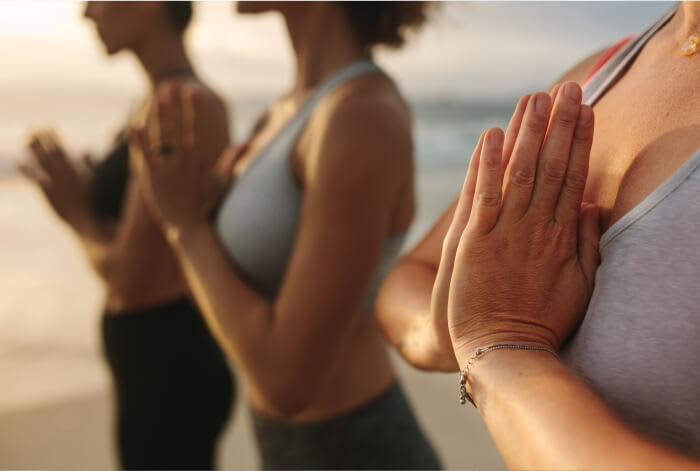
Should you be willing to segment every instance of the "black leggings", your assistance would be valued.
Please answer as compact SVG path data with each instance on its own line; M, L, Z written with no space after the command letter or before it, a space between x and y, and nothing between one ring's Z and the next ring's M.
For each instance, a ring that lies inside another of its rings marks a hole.
M120 462L122 469L213 469L217 440L228 418L235 393L234 378L222 353L197 310L188 299L180 299L170 303L147 309L116 314L108 313L103 316L102 330L105 353L113 376L117 402L117 424Z
M300 470L304 469L347 470L433 470L442 468L439 459L432 446L416 421L410 406L399 384L395 383L385 392L367 404L342 416L322 422L310 423L286 423L269 419L253 412L252 417L263 470Z

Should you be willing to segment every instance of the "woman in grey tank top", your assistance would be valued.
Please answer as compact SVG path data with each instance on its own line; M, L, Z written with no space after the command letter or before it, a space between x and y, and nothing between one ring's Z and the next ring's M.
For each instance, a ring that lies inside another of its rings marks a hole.
M292 90L269 109L267 119L232 166L233 185L228 184L231 171L218 178L189 158L191 121L197 117L197 99L184 89L160 103L159 119L151 121L161 141L151 143L143 130L134 139L142 150L147 192L182 266L193 294L211 330L245 376L262 466L267 469L433 469L441 465L421 431L397 382L381 335L371 315L374 289L397 253L414 213L410 111L393 83L370 59L376 45L401 46L406 28L419 26L425 18L425 4L417 3L238 2L239 11L252 14L274 9L283 15L296 57L296 78ZM221 200L212 222L209 216L210 201ZM223 194L216 190L226 183Z
M513 468L650 469L700 469L700 369L696 366L700 353L700 296L696 285L700 276L699 201L700 195L700 96L692 86L700 72L700 56L694 50L700 25L700 4L685 3L674 7L648 30L612 54L598 53L575 67L563 80L582 82L593 66L596 70L581 92L573 82L558 88L548 131L545 118L537 116L535 103L552 101L546 93L524 98L518 105L501 151L486 151L488 139L504 139L491 130L480 145L460 198L419 245L391 272L380 293L378 313L388 333L408 360L426 369L465 370L460 380L462 397L475 402L506 462ZM562 213L545 212L542 197L548 187L559 195L548 210L575 196L595 205ZM469 199L472 194L489 196L485 163L511 156L503 188L497 171L492 181L494 198ZM590 168L575 170L575 146L585 139L590 147ZM529 190L524 215L512 216L517 194ZM601 262L595 273L595 289L591 284L596 263L590 244L599 245ZM581 100L595 109L595 141L587 128L592 128L591 111ZM425 286L424 290L406 290L406 273L412 273L411 286ZM594 217L605 231L599 241L596 226ZM529 159L536 172L519 166ZM548 147L556 134L568 136ZM485 215L490 214L490 225L483 230ZM534 135L537 145L525 152ZM560 348L560 360L550 353ZM407 271L420 264L423 271Z

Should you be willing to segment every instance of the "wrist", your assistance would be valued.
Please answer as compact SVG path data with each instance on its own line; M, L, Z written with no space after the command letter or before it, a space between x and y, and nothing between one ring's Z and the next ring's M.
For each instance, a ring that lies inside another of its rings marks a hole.
M84 211L74 215L70 218L66 218L66 220L71 227L79 234L90 239L101 240L105 235L101 225L95 216L88 212Z
M460 386L462 404L465 397L474 405L480 409L483 407L484 399L491 392L500 388L507 390L512 387L505 384L510 381L530 381L536 371L547 365L554 363L559 364L558 355L550 348L538 345L514 343L499 343L479 348L469 356L461 355L457 357L461 369Z
M554 339L549 329L523 322L501 321L498 314L487 316L488 325L483 322L459 326L450 326L450 335L456 356L462 369L467 365L461 363L460 359L464 359L465 363L479 349L490 345L503 344L517 344L533 346L551 350L555 352L559 350L559 342ZM508 317L516 317L512 315Z
M195 223L178 226L169 225L165 227L164 233L167 241L175 250L184 250L203 235L208 233L211 229L211 225L206 221L202 220L202 221Z

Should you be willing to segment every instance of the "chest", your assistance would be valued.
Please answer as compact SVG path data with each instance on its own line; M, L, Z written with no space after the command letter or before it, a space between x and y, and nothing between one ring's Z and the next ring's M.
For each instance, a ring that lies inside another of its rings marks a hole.
M268 148L273 145L283 131L292 124L294 119L304 102L308 97L308 92L301 95L282 99L270 107L265 115L253 130L245 152L236 162L233 168L233 173L235 178L241 177L256 160L265 153ZM298 130L298 135L288 151L289 164L300 181L304 150L304 143L308 139L306 129Z
M692 74L698 74L698 69L695 64L679 62L676 59L651 66L634 66L594 106L596 117L595 132L590 164L589 177L585 199L601 206L605 226L608 227L634 207L674 173L700 146L700 90L693 85Z
M678 175L666 182L638 207L619 220L603 237L601 244L602 262L596 274L596 284L585 318L562 354L565 363L601 395L604 400L631 425L644 434L700 458L700 373L697 364L700 354L700 292L697 288L700 277L700 238L696 235L700 222L700 207L695 203L700 195L700 154L696 154L679 171Z

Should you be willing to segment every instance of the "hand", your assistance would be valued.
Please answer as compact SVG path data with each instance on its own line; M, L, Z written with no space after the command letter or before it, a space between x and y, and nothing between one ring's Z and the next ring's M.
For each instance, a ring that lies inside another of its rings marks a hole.
M85 155L82 162L75 162L67 157L60 144L53 132L40 132L31 136L28 146L32 157L19 165L20 172L28 178L38 184L56 213L69 224L79 231L93 218L91 203L92 198L91 187L94 176L94 163L89 155Z
M152 112L148 120L147 128L133 130L131 140L136 161L135 169L147 199L155 215L161 222L168 233L178 233L200 224L208 224L211 212L233 181L232 167L245 150L243 146L227 148L213 167L206 162L212 161L199 154L195 123L199 90L193 86L172 84L166 84L159 88L153 101Z
M467 174L460 194L455 212L443 242L440 261L431 297L431 328L435 346L435 351L440 352L436 357L435 369L443 371L455 371L459 369L452 345L448 323L448 299L455 258L460 238L468 222L471 211L485 132L481 134L475 150L471 157ZM507 129L501 162L502 173L505 172L506 166L510 159L520 128L530 95L525 95L519 100Z
M593 113L590 107L581 104L581 91L578 85L569 83L559 89L552 109L548 94L539 93L530 98L506 173L504 187L502 176L504 137L501 129L491 129L485 134L480 151L479 165L474 169L474 197L463 194L464 208L469 208L471 216L459 238L449 290L448 321L453 347L458 359L465 362L478 347L500 342L528 343L558 350L584 315L593 287L595 273L599 260L598 249L599 233L597 208L582 203L593 133Z

